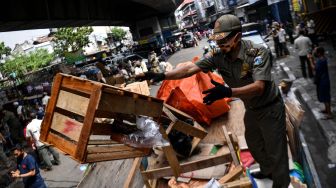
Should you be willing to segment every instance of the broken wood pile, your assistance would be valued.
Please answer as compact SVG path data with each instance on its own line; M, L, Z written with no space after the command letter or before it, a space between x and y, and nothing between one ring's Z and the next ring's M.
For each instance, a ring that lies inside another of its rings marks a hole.
M123 187L130 187L136 172L140 169L146 187L154 187L160 183L163 178L177 178L185 176L191 180L197 178L205 180L214 177L225 187L252 187L248 179L244 178L243 171L237 156L237 142L236 135L228 131L221 118L210 127L206 130L186 114L166 104L161 100L138 93L146 92L134 86L129 91L104 84L58 73L54 80L51 98L47 108L41 131L41 140L52 144L57 148L68 154L74 159L82 163L88 163L121 159L135 158ZM144 116L152 118L155 122L160 122L159 129L164 139L169 141L169 136L173 131L183 133L191 138L191 145L190 150L184 158L174 150L172 143L153 148L137 147L128 145L124 141L125 136L138 130L136 126L136 116ZM225 122L231 122L226 118Z

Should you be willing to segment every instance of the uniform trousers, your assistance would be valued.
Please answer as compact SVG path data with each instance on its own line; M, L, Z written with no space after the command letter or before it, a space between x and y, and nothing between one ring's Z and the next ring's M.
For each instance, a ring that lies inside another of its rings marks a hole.
M261 108L255 109L246 108L244 120L245 126L245 137L250 151L255 160L260 164L261 173L265 175L271 175L273 182L273 188L287 188L290 182L288 156L286 134L286 117L284 104L282 98L279 97L276 101L269 105L267 105Z

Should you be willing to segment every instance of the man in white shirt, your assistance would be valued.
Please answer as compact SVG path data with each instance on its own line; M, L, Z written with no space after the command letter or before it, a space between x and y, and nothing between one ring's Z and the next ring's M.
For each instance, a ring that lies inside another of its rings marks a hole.
M282 27L278 25L278 34L280 45L280 54L283 55L289 55L289 53L286 43L286 32Z
M50 95L49 97L47 92L44 92L43 94L42 103L43 107L46 107L50 98Z
M141 64L138 60L135 64L135 75L138 75L143 73L143 68L142 70Z
M53 163L56 165L60 164L59 155L59 153L50 146L48 146L39 141L41 125L42 124L42 120L37 119L36 114L34 113L30 113L31 122L27 125L26 130L26 138L29 139L32 144L33 149L37 150L40 157L46 168L46 170L50 170L52 169L52 165ZM54 161L52 162L49 156L49 152L52 154Z
M307 78L306 70L306 66L308 66L308 75L311 79L313 76L312 68L307 57L308 53L311 51L312 47L312 43L310 39L308 37L304 36L304 31L300 30L302 31L299 31L299 36L294 42L295 49L297 49L299 50L298 54L300 59L301 64L302 74L304 78Z
M18 103L20 102L14 102L13 105L16 109L17 114L20 120L23 121L26 119L23 112L23 106Z

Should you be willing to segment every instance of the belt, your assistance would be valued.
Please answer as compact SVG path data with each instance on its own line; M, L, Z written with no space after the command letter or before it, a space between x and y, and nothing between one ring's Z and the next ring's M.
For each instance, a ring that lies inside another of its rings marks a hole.
M275 104L279 102L280 102L280 98L278 97L277 96L274 100L263 105L256 107L247 107L251 110L258 110L266 108Z

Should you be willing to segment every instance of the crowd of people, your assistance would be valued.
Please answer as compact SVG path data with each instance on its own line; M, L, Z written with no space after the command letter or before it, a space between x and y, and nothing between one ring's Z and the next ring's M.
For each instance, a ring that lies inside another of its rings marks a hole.
M5 105L0 108L0 115L1 120L0 125L0 161L1 169L10 172L12 178L23 178L23 182L25 186L29 187L33 185L40 185L37 187L46 187L40 175L39 168L49 171L52 170L53 165L59 165L60 163L59 153L50 146L39 141L42 121L43 119L45 110L49 100L50 96L45 92L42 97L40 97L33 99L14 102L10 105ZM14 162L11 156L15 156L17 160L16 163L17 169L13 170Z
M138 75L148 71L158 72L165 72L172 69L172 65L168 62L161 56L157 56L157 54L152 50L148 55L148 59L143 59L139 56L133 56L136 58L130 59L126 57L122 57L113 61L105 61L103 60L89 66L81 68L77 71L75 75L83 78L108 84L113 85L124 84L122 83L128 84L136 81L135 77Z
M315 30L315 24L314 20L310 19L308 20L299 22L294 28L287 24L287 25L277 22L273 22L268 35L273 37L274 44L274 48L276 53L277 58L289 55L289 52L287 46L287 37L290 43L294 44L294 48L298 50L297 56L299 57L301 69L303 79L304 78L308 78L313 79L316 86L317 97L318 101L324 104L325 108L323 110L319 111L325 115L322 119L329 119L333 118L330 103L331 103L330 86L330 80L328 70L328 60L325 55L325 51L323 47L319 46L318 39Z

